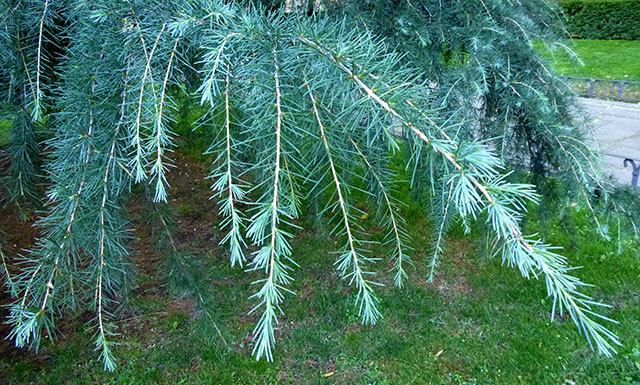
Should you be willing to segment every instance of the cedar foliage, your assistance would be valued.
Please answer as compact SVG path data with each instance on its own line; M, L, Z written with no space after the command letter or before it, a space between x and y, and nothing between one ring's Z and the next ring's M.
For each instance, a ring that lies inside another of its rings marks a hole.
M151 205L151 221L176 279L203 301L202 286L189 272L198 272L197 257L178 251L173 243L167 179L176 142L174 127L179 97L197 97L203 109L196 125L215 137L206 152L212 155L212 196L217 200L231 265L262 273L264 278L256 281L253 350L256 359L273 359L275 331L295 268L304 268L304 256L292 255L290 242L301 214L314 204L342 244L336 251L336 269L351 287L363 324L374 324L382 317L375 291L380 284L371 267L379 258L371 253L355 202L362 191L378 206L395 283L400 291L413 263L428 263L433 280L444 248L446 230L457 220L469 230L471 221L484 222L496 256L527 278L542 278L553 301L552 314L567 312L595 350L609 356L620 341L604 324L611 320L594 309L605 306L582 293L585 284L575 277L559 251L536 236L524 234L520 226L527 205L541 201L531 181L545 191L547 176L561 181L571 197L593 213L596 230L607 237L608 219L601 212L613 213L621 228L631 216L611 196L612 188L600 177L597 154L583 141L588 131L573 119L574 100L570 91L533 49L534 39L559 48L563 34L555 4L545 1L452 0L308 2L304 4L190 0L168 1L152 0L36 1L4 0L2 6L0 89L4 116L13 119L7 151L8 166L3 184L7 204L22 204L26 197L39 198L33 181L40 175L47 187L45 212L36 223L42 235L26 257L19 276L6 276L15 299L9 320L15 345L37 348L43 332L54 334L56 316L89 309L94 313L95 345L107 370L116 368L111 344L115 329L110 322L127 293L132 276L128 242L134 236L124 208L134 185L142 185ZM434 220L433 245L428 261L411 261L411 244L394 191L398 181L392 164L399 158L410 172L413 191L430 197L424 208ZM35 162L40 147L46 149L41 172Z

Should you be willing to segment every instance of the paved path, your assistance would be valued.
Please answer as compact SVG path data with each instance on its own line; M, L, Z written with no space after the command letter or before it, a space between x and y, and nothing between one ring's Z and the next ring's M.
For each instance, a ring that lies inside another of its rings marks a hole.
M640 104L625 103L581 98L581 102L591 119L595 131L595 135L601 150L604 154L605 167L621 184L630 184L632 175L631 165L625 168L623 164L624 158L633 158L640 167Z

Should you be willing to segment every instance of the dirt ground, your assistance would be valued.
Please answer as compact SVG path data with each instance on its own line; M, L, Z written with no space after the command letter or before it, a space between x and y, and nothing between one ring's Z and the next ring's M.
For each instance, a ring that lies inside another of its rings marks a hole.
M175 217L178 227L172 238L177 250L189 250L196 253L219 248L219 240L216 234L217 212L215 199L209 199L211 195L210 187L211 181L206 178L210 167L205 162L191 159L181 154L176 154L174 161L175 166L169 174L169 203L175 212ZM162 280L161 263L164 257L162 250L157 250L152 232L147 223L148 215L143 194L134 192L130 198L126 211L135 233L135 238L129 245L130 255L136 276L149 278L143 280L133 288L135 295L148 299L162 299L167 301L167 313L179 311L188 314L193 312L194 305L192 301L183 299L168 299ZM11 275L19 273L19 265L20 255L25 255L33 246L39 234L39 230L34 224L37 219L35 214L27 221L20 221L16 205L0 206L0 244ZM10 327L4 322L9 313L10 296L7 291L1 290L0 298L0 354L6 357L13 357L31 361L37 361L46 359L42 354L37 355L25 349L16 349L12 341L5 338L9 335ZM90 319L91 315L76 314L70 317L58 317L55 321L60 333L56 336L58 340L65 340L65 329L71 330ZM143 324L138 325L139 318L134 309L125 308L117 316L116 322L122 326L126 324L129 332L148 330Z

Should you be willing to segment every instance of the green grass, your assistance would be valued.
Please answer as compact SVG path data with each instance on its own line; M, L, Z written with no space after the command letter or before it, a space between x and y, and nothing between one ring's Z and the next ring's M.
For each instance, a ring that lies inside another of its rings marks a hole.
M120 364L115 373L104 372L91 345L91 333L80 323L57 344L45 343L38 358L0 357L0 372L5 383L72 384L308 384L638 384L640 380L640 297L638 293L640 270L636 243L623 241L620 255L614 241L598 239L586 212L569 211L542 226L534 209L529 218L527 231L542 233L548 242L562 246L570 264L585 267L575 273L586 281L598 284L589 294L614 306L606 314L621 323L612 327L624 343L617 356L609 359L594 354L569 320L549 321L551 302L545 299L544 282L524 280L514 269L501 266L500 261L487 258L481 232L464 235L458 227L450 230L446 255L435 284L427 284L424 259L429 251L430 225L416 208L407 211L408 227L414 239L416 267L405 289L393 288L387 260L378 263L379 278L386 286L378 291L384 318L376 327L361 327L353 305L354 291L338 278L333 266L335 242L322 231L297 235L292 254L302 267L294 272L296 296L287 297L281 317L274 363L256 362L251 358L251 333L256 317L245 315L254 303L247 298L254 288L249 282L258 277L230 267L222 250L212 250L204 255L215 301L211 309L227 344L223 343L213 324L174 300L156 296L133 299L136 315L120 323L116 355ZM386 248L375 245L372 253L384 257ZM363 225L372 229L376 223L369 217Z
M9 137L9 131L11 127L11 121L9 120L0 120L0 146L3 146L7 144L9 140L8 135Z
M585 65L581 65L560 47L553 51L549 50L540 44L535 46L550 61L557 72L563 75L618 80L629 80L640 81L640 41L606 40L572 40L566 45L574 51Z

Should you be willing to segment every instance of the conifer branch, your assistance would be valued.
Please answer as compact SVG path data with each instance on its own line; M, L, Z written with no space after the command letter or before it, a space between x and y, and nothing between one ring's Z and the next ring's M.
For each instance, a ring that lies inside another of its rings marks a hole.
M467 172L460 160L455 157L454 153L446 150L406 119L370 87L363 82L359 76L343 63L328 49L302 36L300 41L318 51L341 69L365 94L398 120L435 152L440 154L458 170L458 183L454 192L457 197L456 202L462 216L478 213L485 204L473 190L469 190L470 185L479 190L486 200L486 209L494 231L506 244L510 242L518 244L521 248L509 247L504 249L503 258L520 267L523 275L527 277L537 269L544 274L547 280L548 295L554 298L554 308L557 301L569 311L580 331L585 333L590 343L594 341L597 350L607 356L615 353L612 344L620 344L616 336L607 329L592 319L589 315L594 315L609 320L590 311L580 299L585 296L577 292L577 288L584 285L577 279L565 273L567 269L558 257L543 247L534 247L531 242L524 238L519 228L519 218L514 210L506 206L513 205L523 208L522 197L533 201L536 197L527 185L503 184L492 170L495 166L488 162L485 166L488 172L477 172L479 164L469 166L474 170L476 175L491 178L492 185L484 185L472 172ZM492 193L491 188L502 194L502 199L496 199ZM458 147L449 140L448 145Z
M165 99L167 95L167 88L177 47L181 37L179 35L175 40L168 61L158 105L159 110L157 114L155 126L155 137L150 143L155 149L155 159L150 174L156 179L155 188L154 202L166 201L166 189L165 184L167 184L165 173L167 165L164 162L164 155L165 147L168 143L168 133L163 120L165 117L163 114L165 106Z
M36 96L31 64L28 59L29 49L30 28L12 26L15 18L19 19L18 15L13 15L5 27L7 34L0 44L6 44L5 48L11 50L7 57L0 60L6 60L6 64L0 68L0 76L4 76L9 84L3 84L4 89L0 91L0 96L5 100L0 107L0 119L11 121L11 125L7 137L9 141L7 148L9 164L7 177L1 178L0 182L7 195L0 199L9 201L17 207L20 217L24 220L30 216L28 202L37 206L40 202L35 186L36 176L36 162L39 152L36 131L38 127L31 117L31 113L36 103ZM9 27L16 27L15 36L9 34ZM26 30L24 36L22 30Z
M226 35L215 52L212 69L202 85L199 90L202 94L201 101L201 105L208 101L213 108L214 103L213 96L213 90L216 86L216 73L221 62L223 53L224 53L228 43L232 38L237 36L241 36L241 33L233 32ZM228 63L227 65L227 72L228 70Z
M290 248L285 238L287 234L279 229L279 202L280 194L279 185L281 168L283 119L282 104L282 97L280 81L280 70L276 47L274 46L272 53L274 70L276 119L275 124L275 154L273 170L273 178L272 197L269 204L264 206L252 219L252 223L248 230L247 234L255 240L260 239L266 223L270 222L270 231L268 243L255 253L251 270L264 269L268 275L266 279L253 282L257 284L262 283L262 289L252 296L260 300L259 304L251 310L250 314L263 305L264 310L254 330L254 336L252 340L255 344L252 353L258 361L263 356L269 361L273 360L272 350L275 345L275 328L278 323L277 313L284 298L282 290L290 291L284 287L291 279L287 273L288 267L282 263L282 258L290 255Z
M220 211L225 218L221 224L221 228L230 227L224 238L220 241L220 244L229 243L232 268L237 263L241 268L245 261L245 257L243 251L245 244L242 234L244 215L236 205L245 198L246 194L241 184L234 182L238 178L233 175L232 166L233 162L232 157L233 138L231 132L231 123L229 94L230 82L228 68L225 78L224 101L224 113L225 117L224 126L224 139L222 144L216 144L211 146L210 152L213 148L225 146L219 157L224 157L224 163L211 175L215 180L211 190L217 191L217 195L223 197L219 203L221 207Z
M148 76L152 78L152 88L155 100L155 87L153 83L151 67L153 58L161 37L166 27L166 23L163 23L161 29L156 38L151 50L148 55L146 49L143 35L140 36L143 47L145 53L146 61L145 67L140 87L140 93L138 103L135 125L135 132L132 145L135 146L135 155L132 160L134 168L133 172L137 184L146 178L146 172L143 164L144 154L143 148L141 142L141 120L146 81Z
M42 326L48 329L51 322L46 315L53 294L55 278L58 274L61 258L66 254L70 266L70 254L65 249L77 217L78 205L85 187L87 173L90 163L92 148L90 142L93 135L94 123L93 109L90 109L87 131L83 138L84 146L84 152L81 156L81 160L84 167L77 190L69 199L73 202L64 219L64 223L67 223L65 232L59 244L53 243L45 247L38 263L31 274L28 270L24 273L29 273L30 278L23 286L23 293L20 303L13 306L11 312L10 323L14 325L9 337L15 340L16 346L22 347L29 343L38 348ZM27 306L38 299L31 292L35 285L42 284L44 292L37 312L30 311ZM91 86L91 96L95 93L96 82L92 79ZM38 282L39 274L45 275L44 281ZM47 275L45 267L53 262ZM70 274L70 284L73 288L72 274ZM70 300L76 300L73 295ZM28 301L33 296L33 301Z
M1 246L0 248L0 257L2 261L2 265L4 272L7 287L9 288L9 291L12 297L16 297L17 293L13 279L11 278L11 274L7 266L5 256L3 252Z
M115 157L116 145L119 138L120 128L125 119L125 108L127 104L127 88L129 77L130 62L128 62L124 78L124 82L122 94L122 100L120 104L120 116L115 128L112 139L107 160L104 169L104 177L102 181L102 196L100 205L99 216L98 279L97 277L95 301L97 307L98 329L98 337L96 340L96 349L101 350L101 357L106 370L113 371L115 368L115 360L112 354L107 337L109 333L106 329L104 317L104 309L105 297L103 293L104 282L104 270L107 265L105 258L105 244L107 237L106 221L105 217L106 213L106 207L109 196L109 179L111 170L115 167Z
M68 238L70 237L75 220L80 200L87 181L87 172L90 165L92 151L92 147L89 141L93 138L94 122L94 113L92 108L89 112L89 123L85 139L87 142L83 162L84 167L81 179L76 193L71 198L74 202L68 218L68 223L64 239L59 246L61 253L64 249ZM47 283L44 298L40 307L40 313L44 313L51 295L54 288L54 278L58 270L60 259L57 255ZM95 93L96 82L94 78L91 83L91 95ZM23 300L23 305L28 293L28 287ZM50 253L42 261L46 260L50 257ZM67 254L69 259L69 254Z
M228 235L229 239L232 261L231 259L232 268L236 262L241 266L245 259L244 255L242 251L243 242L241 233L242 223L242 215L236 206L233 200L237 198L242 199L244 192L236 185L234 185L231 167L232 162L231 157L231 143L230 120L229 89L229 74L226 75L225 96L225 120L226 142L227 164L228 198L230 222L231 228Z
M358 250L357 241L352 233L351 224L346 202L342 191L342 187L339 179L325 132L325 128L317 108L317 101L309 85L308 80L305 83L311 102L313 114L316 121L325 150L337 196L339 206L346 235L347 241L346 252L341 255L335 263L344 278L350 278L350 283L354 282L358 291L356 299L356 305L359 305L359 316L361 316L364 324L375 324L378 319L381 318L381 314L377 308L376 304L378 300L375 295L372 285L377 284L365 278L365 275L369 275L374 273L364 271L363 266L367 259Z
M28 88L31 90L32 96L34 100L34 104L37 104L37 97L30 72L28 66L26 57L25 57L23 49L20 44L20 35L18 31L17 36L17 48L20 53L26 76L30 87ZM25 97L26 95L26 86L25 88Z
M451 183L447 195L443 194L443 197L446 201L444 210L439 219L440 223L438 228L436 241L433 247L433 251L428 265L429 271L427 277L428 282L432 283L434 279L436 269L439 265L439 259L443 251L442 245L444 242L444 233L447 227L447 222L450 216L449 210L452 202L451 196L453 191L454 185L455 184Z
M409 277L404 269L403 264L405 261L410 264L412 263L410 257L404 253L405 246L402 237L403 239L404 230L400 228L399 219L396 219L396 213L385 187L380 178L367 158L362 152L354 140L350 138L349 139L356 151L361 157L372 174L378 185L388 211L391 225L391 229L395 243L395 251L393 269L391 270L395 270L395 276L394 280L397 287L402 288L404 279L405 280Z
M40 22L38 37L37 55L36 76L36 89L35 93L36 97L34 107L32 111L32 117L34 121L40 121L42 113L41 101L42 97L41 90L41 79L40 81L41 73L42 42L43 34L43 28L45 23L45 19L47 12L49 0L44 0L44 8Z

